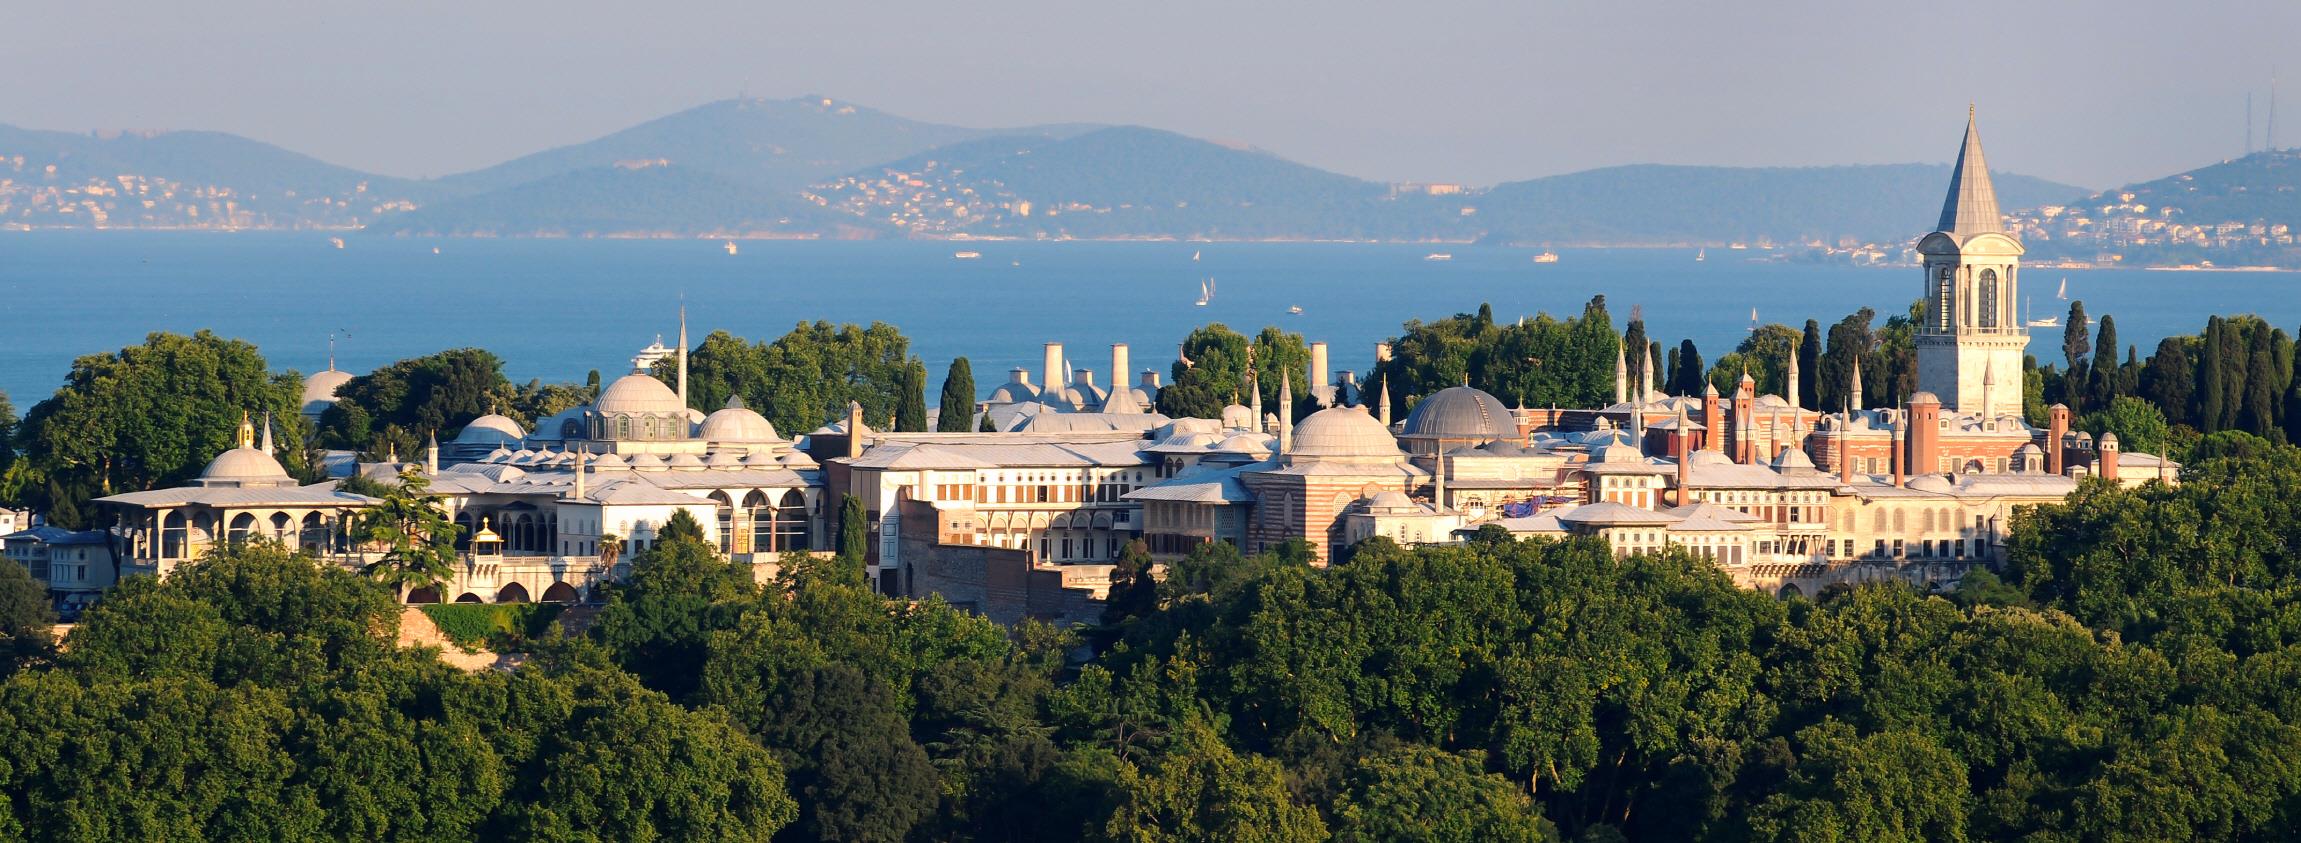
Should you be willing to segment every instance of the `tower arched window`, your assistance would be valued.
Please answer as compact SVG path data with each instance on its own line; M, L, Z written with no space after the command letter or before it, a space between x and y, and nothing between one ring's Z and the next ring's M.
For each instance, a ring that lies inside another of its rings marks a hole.
M1994 269L1985 269L1980 272L1979 289L1979 303L1977 308L1980 327L1989 328L1999 327L1999 278Z
M1955 268L1947 266L1939 267L1933 290L1933 320L1936 330L1946 331L1952 329Z

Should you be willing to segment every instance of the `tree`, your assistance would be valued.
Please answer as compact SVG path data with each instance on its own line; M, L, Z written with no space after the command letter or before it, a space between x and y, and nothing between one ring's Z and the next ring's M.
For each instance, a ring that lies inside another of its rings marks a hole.
M906 364L896 404L894 430L900 432L923 432L927 430L925 401L926 375L923 362L914 357Z
M1622 345L1627 352L1626 361L1629 382L1634 392L1647 381L1649 363L1646 352L1650 342L1643 319L1633 318L1627 324L1624 330ZM1659 385L1662 380L1661 373L1651 373L1654 384Z
M2123 373L2117 361L2118 342L2113 316L2106 314L2099 319L2098 339L2093 347L2098 350L2092 365L2092 373L2087 406L2097 408L2107 408L2122 392Z
M494 353L478 348L459 348L399 361L346 381L337 391L338 400L321 415L320 425L321 441L336 447L370 450L384 444L386 430L393 427L405 432L404 441L389 444L405 446L435 435L447 440L457 428L484 414L513 410L521 395L502 374L502 361ZM547 406L540 387L529 399L537 407ZM412 448L401 453L412 455Z
M970 432L976 401L976 389L968 357L954 358L947 372L938 403L937 430L941 432ZM1122 388L1124 373L1114 373L1113 388Z
M360 514L354 534L366 544L383 547L383 554L364 568L370 577L404 592L437 587L454 577L456 558L455 544L461 528L446 517L442 497L428 493L428 482L419 471L405 471L393 489Z
M788 333L768 344L752 343L722 331L713 331L689 357L689 396L700 407L721 407L729 395L737 395L780 430L809 430L842 414L850 401L862 404L867 419L885 419L895 415L897 404L910 377L911 360L907 338L893 326L874 322L868 327L817 321L797 323ZM651 374L670 385L676 378L676 361L659 360Z
M2197 428L2206 433L2218 432L2230 426L2225 420L2232 415L2228 412L2233 386L2230 382L2229 358L2234 352L2227 324L2220 316L2209 317L2202 344L2200 364L2197 368L2198 398L2195 419Z
M1691 339L1682 340L1677 352L1675 366L1670 381L1670 394L1683 396L1698 396L1702 394L1705 383L1702 357Z
M676 514L658 533L657 541L633 559L627 583L614 589L592 628L594 637L607 648L614 661L650 687L684 702L697 691L712 634L732 628L758 587L749 569L724 557L702 540L700 530L690 517L683 528Z
M2169 337L2161 340L2154 354L2147 360L2140 374L2140 394L2161 409L2169 421L2175 424L2193 424L2196 418L2194 397L2198 383L2197 368L2189 356L2189 340L2181 337Z
M1788 364L1798 352L1801 336L1797 330L1781 324L1770 324L1760 328L1742 341L1734 352L1721 357L1711 368L1708 380L1724 395L1732 394L1745 371L1753 377L1760 395L1779 395L1786 389Z
M272 374L255 346L202 331L191 336L153 332L143 344L76 359L63 387L27 412L18 428L17 445L36 480L24 477L23 496L60 526L83 527L85 502L114 492L170 486L189 480L219 453L233 446L234 433L244 418L269 416L281 440L300 443L306 433L300 411L301 380L291 374ZM291 474L304 470L303 449L289 448L281 460Z
M1152 571L1154 563L1142 538L1127 542L1115 567L1102 621L1106 626L1116 626L1132 618L1148 615L1158 608L1158 585Z
M2066 366L2065 372L2078 373L2092 347L2087 331L2089 323L2082 300L2073 300L2069 309L2062 345Z
M1856 365L1865 367L1876 345L1871 326L1875 318L1874 310L1864 308L1834 324L1827 333L1828 346L1815 372L1801 374L1815 381L1820 410L1841 409L1847 402ZM1864 380L1874 380L1881 373L1867 369ZM1878 391L1873 386L1865 389L1865 402Z
M1118 803L1103 830L1105 840L1239 841L1313 841L1326 839L1326 829L1315 811L1295 803L1284 785L1283 769L1271 759L1237 753L1228 747L1205 724L1187 723L1179 749L1155 756L1140 768L1130 768L1120 778Z
M657 543L668 542L690 542L703 547L707 550L715 550L706 537L703 527L687 509L677 509L669 516L662 527L657 530L656 539Z
M938 778L924 751L911 739L905 718L876 678L852 666L830 665L800 671L778 691L764 711L766 719L754 727L761 743L773 750L789 772L790 787L801 806L792 832L796 839L830 841L900 841L929 816L936 804Z
M2101 408L2080 418L2077 427L2098 437L2104 433L2116 433L2123 451L2165 455L2170 426L2164 414L2152 403L2141 399L2121 396Z
M1557 831L1523 789L1500 777L1485 773L1479 760L1418 745L1410 745L1360 759L1347 771L1347 788L1332 811L1335 841L1381 841L1404 840L1474 842L1485 841L1549 841L1558 839Z
M842 565L860 571L867 559L868 547L868 528L861 500L852 494L842 496L839 512L839 530L836 552Z
M1797 350L1798 362L1801 377L1799 395L1789 397L1801 408L1810 409L1822 409L1819 404L1820 364L1823 346L1819 322L1809 318L1805 324L1802 338Z
M2242 429L2273 442L2284 442L2285 435L2275 419L2283 387L2277 380L2277 366L2272 333L2263 325L2256 324L2252 326L2250 348L2246 358L2242 410L2239 423Z
M24 566L11 559L0 559L0 681L26 667L43 663L52 653L51 626L56 619L46 590Z

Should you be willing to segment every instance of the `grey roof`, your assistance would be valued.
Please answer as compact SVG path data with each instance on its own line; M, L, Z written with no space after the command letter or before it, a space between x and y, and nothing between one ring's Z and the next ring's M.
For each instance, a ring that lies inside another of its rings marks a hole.
M102 544L106 542L106 534L101 531L72 531L50 525L43 525L1 536L0 540L32 540L51 545L67 545Z
M1404 423L1401 436L1495 439L1516 434L1516 426L1507 407L1493 395L1469 386L1457 386L1438 391L1418 402Z
M903 470L910 468L985 468L1008 467L1132 466L1148 464L1141 454L1143 440L1130 438L1118 441L1013 441L1024 436L985 434L973 436L955 436L934 441L931 452L938 465L897 465L898 461L924 444L889 443L876 446L862 456L848 462L852 467Z
M1962 240L1970 236L1985 233L2003 233L2002 216L1984 158L1973 115L1969 112L1969 119L1937 228Z
M1582 505L1561 513L1557 517L1562 523L1598 526L1641 526L1670 524L1681 519L1670 514L1609 501Z
M188 486L126 493L97 499L96 502L144 507L198 505L221 507L269 506L307 506L324 505L365 506L377 502L374 498L338 491L334 481L314 485L252 488Z
M1213 504L1250 502L1255 499L1238 477L1245 470L1271 468L1275 463L1262 462L1223 468L1204 468L1188 471L1174 478L1127 493L1122 499L1137 501L1158 501Z

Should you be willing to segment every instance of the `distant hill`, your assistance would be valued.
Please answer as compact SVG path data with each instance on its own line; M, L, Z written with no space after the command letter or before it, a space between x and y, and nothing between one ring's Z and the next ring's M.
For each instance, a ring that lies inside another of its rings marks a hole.
M488 168L443 178L441 182L474 192L503 188L573 171L630 162L659 160L684 167L713 172L766 189L791 190L863 167L908 156L930 148L994 134L1028 132L1054 134L1077 132L1081 127L1050 127L1028 130L982 130L915 121L832 99L813 96L786 100L740 99L717 101L634 126L594 140L531 154Z
M1490 240L1502 242L1571 244L1694 244L1767 239L1784 243L1819 241L1895 242L1921 235L1937 219L1949 178L1948 165L1904 164L1799 168L1753 168L1650 165L1619 166L1499 185L1477 199L1478 214ZM1992 175L2003 208L2066 200L2085 194L2086 189L1998 171Z
M548 176L532 182L442 202L385 220L367 228L371 233L452 236L558 236L869 237L882 235L882 228L824 210L793 193L761 189L714 172L673 164L668 165L592 167Z
M2285 149L2264 151L2147 182L2136 183L2074 199L2031 205L2009 205L2031 252L2039 256L2145 265L2203 264L2301 266L2301 245L2296 245L2296 231L2301 229L2301 150Z
M954 144L860 171L811 189L831 209L890 223L919 236L953 234L1098 238L1131 237L1205 237L1223 239L1415 239L1462 234L1449 211L1421 196L1394 198L1387 186L1306 166L1260 150L1214 143L1160 130L1132 126L1105 128L1066 138L996 137Z
M451 192L438 184L370 175L236 135L201 131L94 134L33 130L0 126L0 224L84 227L354 227Z

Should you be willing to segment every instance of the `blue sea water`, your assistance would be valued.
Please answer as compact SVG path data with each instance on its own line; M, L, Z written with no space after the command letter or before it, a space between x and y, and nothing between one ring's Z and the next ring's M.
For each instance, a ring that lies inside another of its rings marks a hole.
M337 366L352 373L447 348L478 345L498 353L512 378L577 381L595 367L611 378L660 333L670 342L683 295L695 340L715 329L758 340L778 336L800 320L885 321L904 330L937 385L951 357L969 356L980 388L988 392L1012 366L1038 367L1044 341L1065 342L1070 359L1108 383L1109 343L1130 343L1133 368L1167 368L1183 335L1215 320L1248 333L1271 324L1331 343L1333 367L1364 370L1377 341L1396 335L1405 319L1436 319L1490 302L1499 321L1542 312L1571 315L1593 294L1605 293L1619 325L1638 304L1657 340L1691 339L1713 360L1746 333L1752 307L1765 322L1834 321L1862 306L1899 313L1921 292L1917 269L1754 263L1761 252L1714 250L1698 264L1689 250L1568 250L1556 264L1534 264L1530 249L1453 246L1451 261L1425 261L1432 247L1406 245L1086 242L748 241L731 257L716 241L392 239L352 236L337 250L326 233L0 232L0 386L21 409L53 392L75 357L138 343L147 332L203 329L255 342L275 367L309 372L325 367L329 331L338 331ZM2025 269L2024 290L2042 317L2063 311L2052 291L2062 276L2093 315L2115 314L2122 340L2147 352L2162 335L2198 332L2209 314L2252 312L2289 329L2301 321L2301 278L2297 274ZM2060 328L2038 330L2032 351L2058 360ZM1217 294L1209 307L1194 306L1202 276L1215 279ZM981 259L954 260L958 248L979 251Z

